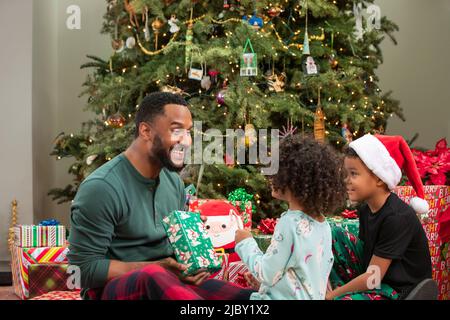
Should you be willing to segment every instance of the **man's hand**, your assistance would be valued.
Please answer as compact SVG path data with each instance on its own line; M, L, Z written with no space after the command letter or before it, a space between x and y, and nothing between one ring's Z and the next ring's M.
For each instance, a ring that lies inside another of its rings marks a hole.
M251 232L247 230L244 230L240 229L236 231L235 236L235 243L237 244L243 240L247 238L251 238L252 236Z
M186 283L195 285L199 285L200 284L210 276L210 273L206 272L207 271L202 271L192 276L184 276L183 277L182 272L186 270L188 268L186 266L180 263L179 263L174 259L170 257L163 259L156 262L165 268L175 273L179 278L181 280Z

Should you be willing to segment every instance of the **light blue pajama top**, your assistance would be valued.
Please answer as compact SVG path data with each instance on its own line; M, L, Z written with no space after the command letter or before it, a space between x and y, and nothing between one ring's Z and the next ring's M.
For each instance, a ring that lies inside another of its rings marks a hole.
M286 300L290 299L301 300L325 300L328 279L333 263L332 243L331 230L327 221L320 222L300 211L294 210L288 210L282 214L275 228L271 244L264 255L253 238L247 238L237 244L235 250L252 273L261 283L260 290L252 294L250 300Z

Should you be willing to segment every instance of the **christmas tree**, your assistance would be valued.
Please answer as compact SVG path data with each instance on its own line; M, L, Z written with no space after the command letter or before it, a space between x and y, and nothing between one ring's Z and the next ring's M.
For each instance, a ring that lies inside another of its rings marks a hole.
M250 133L254 129L281 129L281 137L294 133L303 134L314 133L316 139L329 143L340 149L352 139L369 132L384 132L388 118L395 114L403 119L398 102L390 97L391 92L381 92L375 70L383 60L379 45L386 35L396 42L392 35L398 26L381 15L377 6L372 5L373 1L327 0L223 0L205 1L183 0L108 0L102 32L111 35L112 55L105 58L89 56L90 61L81 68L93 68L84 85L83 95L88 95L87 109L95 114L91 120L83 124L79 134L61 134L55 141L53 154L58 158L73 157L74 162L68 170L74 177L73 183L65 187L51 190L50 194L61 203L73 199L81 181L97 168L125 150L134 137L134 112L144 96L155 91L169 91L184 95L190 106L194 121L202 121L202 133L211 128L218 128L224 135L226 129L245 129L245 144L250 147L254 142ZM189 164L182 173L186 185L192 183L197 186L198 196L204 198L226 198L230 192L242 187L252 195L257 209L255 219L274 216L281 212L280 203L271 198L271 191L266 178L260 171L261 164L242 164L229 162L225 153L225 164Z

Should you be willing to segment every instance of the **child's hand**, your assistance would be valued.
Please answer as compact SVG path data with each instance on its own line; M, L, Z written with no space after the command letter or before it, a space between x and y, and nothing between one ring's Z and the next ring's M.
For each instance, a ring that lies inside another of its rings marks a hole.
M245 230L240 229L236 231L235 236L235 243L237 244L243 240L247 238L253 237L250 231L246 230Z

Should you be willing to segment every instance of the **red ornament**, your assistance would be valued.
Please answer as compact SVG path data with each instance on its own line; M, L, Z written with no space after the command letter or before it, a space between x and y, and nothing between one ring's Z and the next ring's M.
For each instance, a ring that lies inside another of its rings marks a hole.
M274 232L275 227L278 221L278 219L268 218L261 220L257 228L259 230L263 233L266 234L273 234Z
M273 18L279 16L282 11L279 7L272 7L268 9L268 15Z

